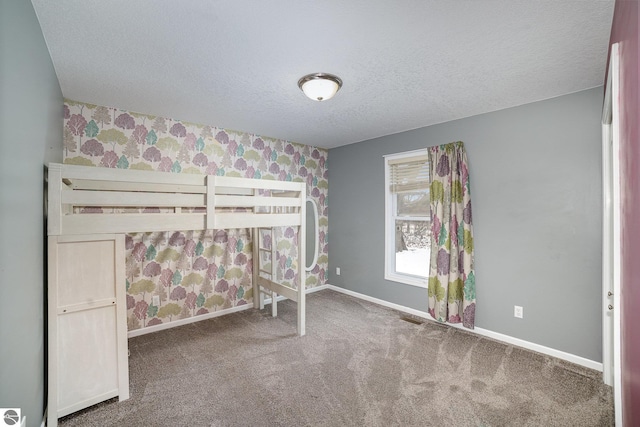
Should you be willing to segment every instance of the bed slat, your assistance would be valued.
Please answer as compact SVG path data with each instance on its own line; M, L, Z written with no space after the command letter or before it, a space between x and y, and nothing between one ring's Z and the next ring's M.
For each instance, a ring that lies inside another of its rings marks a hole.
M118 182L149 183L152 184L177 184L191 186L201 186L205 185L205 175L162 173L147 171L124 169L115 170L110 168L81 166L65 164L63 166L63 178L72 180L76 179L83 180L92 180Z
M62 203L71 204L77 206L128 207L205 207L205 196L200 194L187 194L153 193L114 191L105 192L81 190L62 191Z
M128 182L114 182L95 180L84 180L74 180L70 182L70 187L76 190L116 191L154 192L161 193L175 193L202 194L206 194L206 185L200 185L164 184L150 183Z
M228 177L216 176L216 185L224 187L242 187L244 188L249 187L257 189L268 190L300 191L301 183L297 182L290 182L270 180L266 180L243 178Z
M67 215L62 218L62 229L65 234L116 233L151 232L157 231L180 230L201 230L206 229L205 219L206 215L202 214L180 213L181 214L169 213L159 214L155 213L149 214L144 213L142 214L85 214Z
M285 198L279 197L253 196L239 196L217 195L215 197L215 207L252 207L265 206L288 207L297 207L301 206L301 201L299 197L294 198L290 197Z
M206 223L207 214L189 213L174 213L106 214L79 214L63 216L61 223L64 234L113 233L123 233L146 232L174 230L192 230L267 227L300 226L301 220L299 214L281 214L277 215L227 212L214 214L215 222L213 228L209 228Z
M300 214L265 214L243 213L215 213L215 223L217 229L238 228L272 227L293 226L299 226L301 222Z

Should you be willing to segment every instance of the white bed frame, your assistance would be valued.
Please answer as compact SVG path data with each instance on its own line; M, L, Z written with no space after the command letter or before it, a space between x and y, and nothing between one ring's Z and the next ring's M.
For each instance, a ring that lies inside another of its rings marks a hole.
M120 401L129 398L124 245L124 233L140 232L248 228L252 229L253 249L253 306L263 308L265 293L272 297L272 316L277 314L276 296L281 295L297 302L297 334L302 337L305 333L305 229L306 183L101 168L51 163L48 171L48 427L56 427L58 418L118 395ZM260 235L267 229L274 238L273 228L283 226L298 226L298 266L299 284L297 289L276 282L275 242L272 238L271 248L262 248ZM139 208L138 213L80 213L83 207L120 208ZM261 265L261 252L268 252L272 268L266 271ZM162 208L165 213L142 213L143 208Z

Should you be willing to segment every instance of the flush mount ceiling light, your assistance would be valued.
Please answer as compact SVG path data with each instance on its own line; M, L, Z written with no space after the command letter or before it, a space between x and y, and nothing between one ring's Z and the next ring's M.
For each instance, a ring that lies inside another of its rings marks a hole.
M342 80L338 77L334 75L326 73L315 73L313 74L305 75L298 81L298 85L305 95L311 99L317 101L323 101L332 98L342 86Z

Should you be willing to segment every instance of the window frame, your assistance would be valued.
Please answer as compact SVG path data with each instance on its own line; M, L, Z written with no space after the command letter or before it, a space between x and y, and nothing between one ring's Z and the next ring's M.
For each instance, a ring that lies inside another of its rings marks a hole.
M384 266L384 279L391 281L424 288L428 288L428 277L423 277L397 272L395 268L396 253L395 250L395 226L396 218L401 218L410 220L416 217L398 217L396 214L396 199L395 194L390 191L390 161L395 161L420 156L424 156L428 155L428 148L392 154L383 156L384 160L385 202L385 234L384 255L385 259Z

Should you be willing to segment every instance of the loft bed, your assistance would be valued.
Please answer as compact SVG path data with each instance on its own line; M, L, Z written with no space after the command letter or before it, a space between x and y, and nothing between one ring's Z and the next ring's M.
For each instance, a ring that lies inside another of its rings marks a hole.
M47 206L48 270L48 425L56 427L58 418L116 396L122 401L129 398L125 271L125 233L165 231L252 228L253 252L253 307L263 309L265 293L271 296L272 316L277 314L277 295L297 302L297 335L305 335L305 227L306 183L102 168L52 163L48 166ZM298 226L298 289L276 282L276 249L274 227ZM264 233L272 233L271 248L262 247ZM272 267L266 268L261 264L268 259Z

